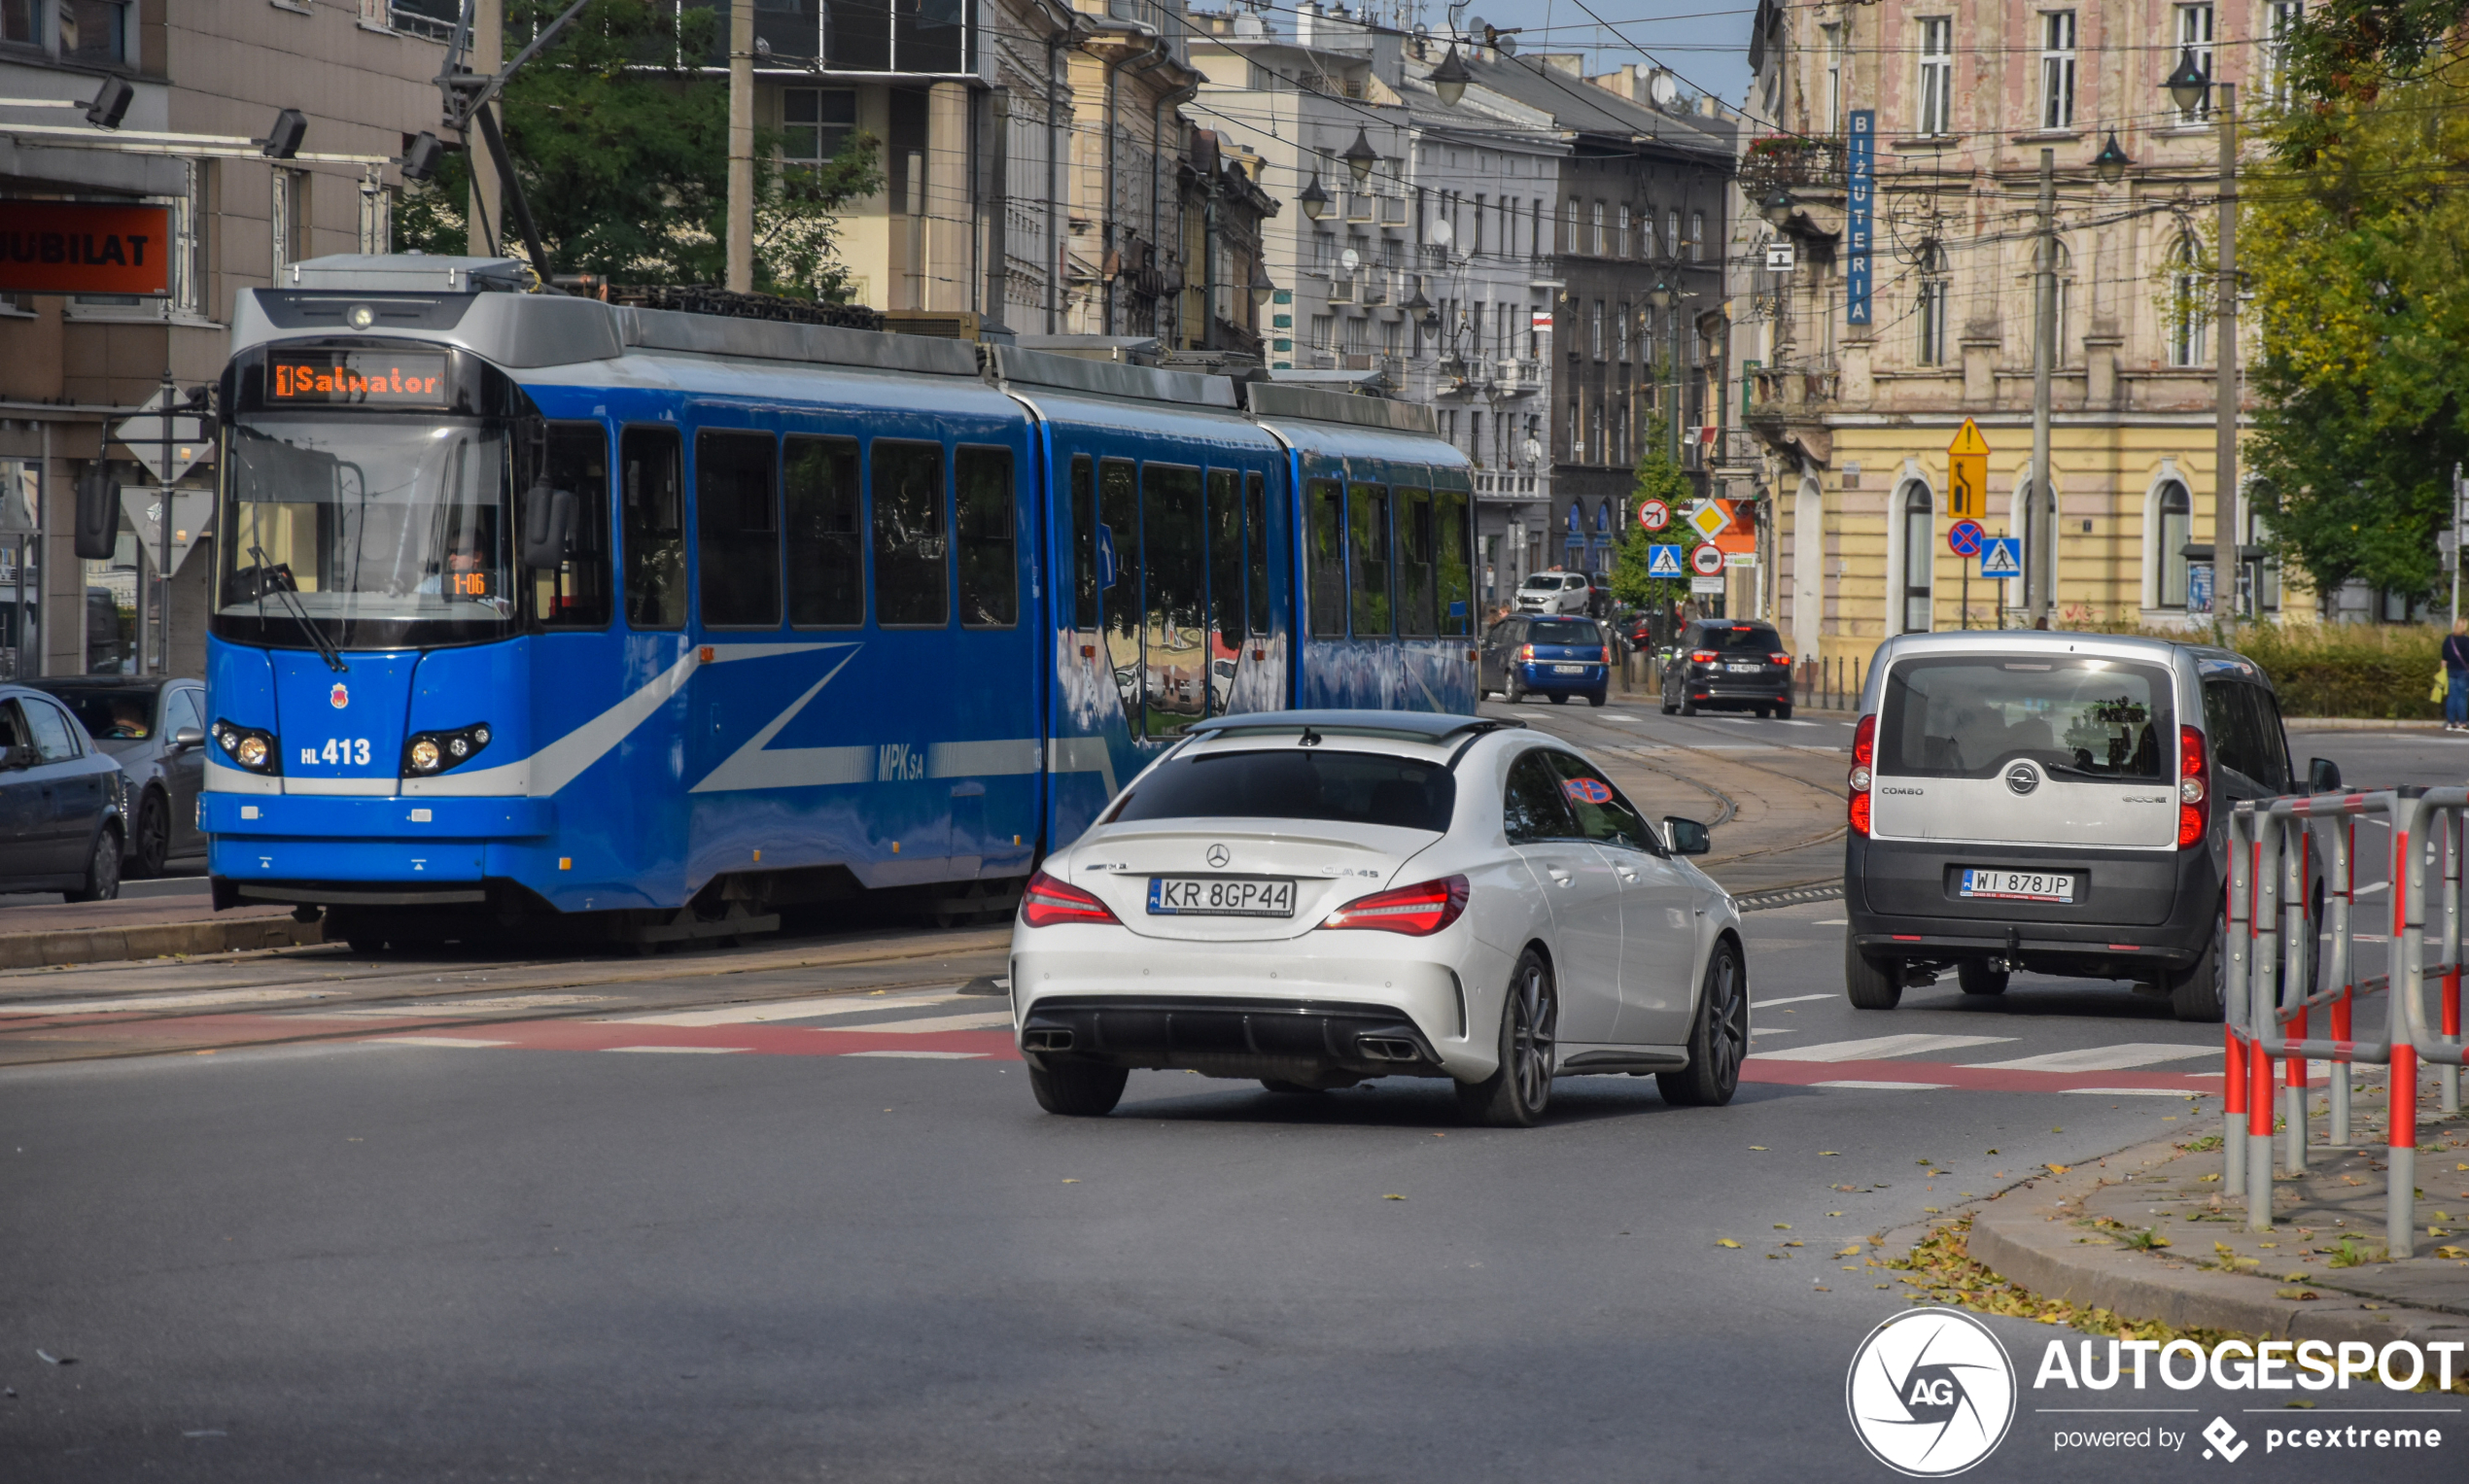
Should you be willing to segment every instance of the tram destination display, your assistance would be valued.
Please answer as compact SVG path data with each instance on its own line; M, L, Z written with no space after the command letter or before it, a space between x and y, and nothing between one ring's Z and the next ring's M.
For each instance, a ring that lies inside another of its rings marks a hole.
M360 350L277 351L267 357L267 401L274 405L350 405L446 408L451 400L447 376L447 357L440 353L404 353Z

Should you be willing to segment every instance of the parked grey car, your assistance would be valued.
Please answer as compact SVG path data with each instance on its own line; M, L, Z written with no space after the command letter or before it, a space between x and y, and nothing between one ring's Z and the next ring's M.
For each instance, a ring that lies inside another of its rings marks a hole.
M0 892L61 891L72 901L110 900L119 893L128 794L126 777L112 758L94 745L80 723L50 697L21 685L0 685Z
M99 750L113 758L127 776L132 808L122 867L130 878L160 876L170 864L203 861L208 842L197 824L204 760L204 688L201 680L85 675L36 679L24 683L57 698L77 717Z

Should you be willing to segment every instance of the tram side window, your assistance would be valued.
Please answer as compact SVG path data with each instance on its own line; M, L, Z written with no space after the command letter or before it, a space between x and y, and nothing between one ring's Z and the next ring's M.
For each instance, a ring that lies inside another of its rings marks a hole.
M1358 638L1389 635L1395 632L1391 604L1391 535L1388 490L1380 485L1355 484L1348 487L1349 522L1353 563L1353 635Z
M1150 737L1170 735L1205 715L1209 655L1205 627L1205 519L1200 469L1149 463L1142 467L1141 531L1145 584L1141 669L1145 703L1144 731Z
M1246 556L1249 632L1257 636L1267 636L1270 630L1269 543L1267 515L1266 480L1260 472L1247 474L1245 498L1247 541Z
M540 627L562 629L605 628L610 616L609 529L609 439L599 424L549 424L537 477L526 482L527 492L570 491L575 498L574 523L561 563L530 570L533 614Z
M776 442L771 433L704 431L697 436L696 499L703 623L717 627L778 627L782 618L779 524L777 515Z
M1073 457L1070 466L1071 532L1075 583L1074 628L1082 632L1095 632L1100 625L1100 577L1096 540L1097 521L1094 461L1087 455Z
M621 434L620 463L625 576L625 609L628 626L638 630L677 630L684 626L686 605L680 437L674 429L629 428Z
M1309 525L1310 633L1315 637L1341 638L1346 637L1347 589L1344 557L1344 503L1342 486L1336 481L1320 480L1307 484L1307 510Z
M943 449L940 444L901 442L878 438L871 444L877 623L887 627L941 627L949 621L949 585L947 571Z
M1471 529L1468 492L1460 489L1442 489L1434 492L1436 553L1436 600L1439 633L1451 637L1471 637L1474 633L1474 562L1476 547Z
M1207 475L1209 619L1213 636L1212 668L1217 649L1239 649L1246 633L1243 586L1244 532L1239 471L1214 468Z
M1101 578L1110 559L1113 580L1102 587L1102 632L1108 662L1127 713L1139 705L1140 638L1139 627L1141 584L1138 497L1135 469L1131 461L1108 459L1100 463L1098 485L1098 542Z
M1433 597L1434 525L1432 493L1424 489L1403 488L1396 492L1398 503L1398 626L1400 634L1416 637L1433 636L1440 632L1434 625Z
M789 620L795 627L851 627L863 624L864 584L858 443L852 438L792 437L785 439L784 484Z
M955 460L959 599L963 627L1003 628L1017 624L1019 584L1012 455L1009 449L994 447L961 447Z

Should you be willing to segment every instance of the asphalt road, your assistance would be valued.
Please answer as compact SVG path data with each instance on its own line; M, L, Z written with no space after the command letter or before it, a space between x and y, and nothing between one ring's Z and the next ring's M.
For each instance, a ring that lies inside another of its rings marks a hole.
M1741 1096L1720 1111L1666 1108L1648 1079L1564 1079L1539 1130L1469 1129L1438 1085L1400 1083L1304 1099L1181 1074L1137 1073L1116 1117L1083 1122L1039 1114L999 1023L1002 1000L959 991L1001 961L992 934L813 941L643 962L367 961L332 949L1 979L0 1111L0 1480L1028 1480L1887 1479L1846 1421L1845 1372L1864 1333L1907 1305L1871 1243L2056 1164L2217 1124L2218 1036L2121 988L2022 977L1998 1000L1926 985L1890 1015L1853 1012L1840 996L1841 905L1823 901L1748 917L1757 1038ZM2034 1393L2031 1379L2054 1329L1994 1318L2024 1386L2012 1432L1975 1477L2174 1479L2207 1469L2201 1429L2222 1416L2249 1443L2295 1415L2250 1392ZM1611 707L1548 725L1631 732L1603 755L1744 822L1786 844L1840 782L1842 732L1700 719L1616 720ZM2304 739L2359 781L2440 781L2454 766L2435 737L2347 733ZM2251 1447L2235 1467L2260 1478L2456 1478L2446 1451L2323 1459ZM2088 1424L2173 1429L2180 1447L2062 1452L2055 1438ZM2323 1404L2399 1408L2469 1446L2457 1400L2374 1391ZM2045 1406L2167 1408L2089 1417Z

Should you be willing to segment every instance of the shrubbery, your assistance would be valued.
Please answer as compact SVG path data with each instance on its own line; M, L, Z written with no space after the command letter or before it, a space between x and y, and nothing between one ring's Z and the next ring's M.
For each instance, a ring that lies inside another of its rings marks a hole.
M2223 634L2207 625L2191 630L2142 630L2150 637L2216 643L2253 659L2273 680L2287 717L2440 718L2441 703L2429 700L2444 630L2432 625L2234 623Z

